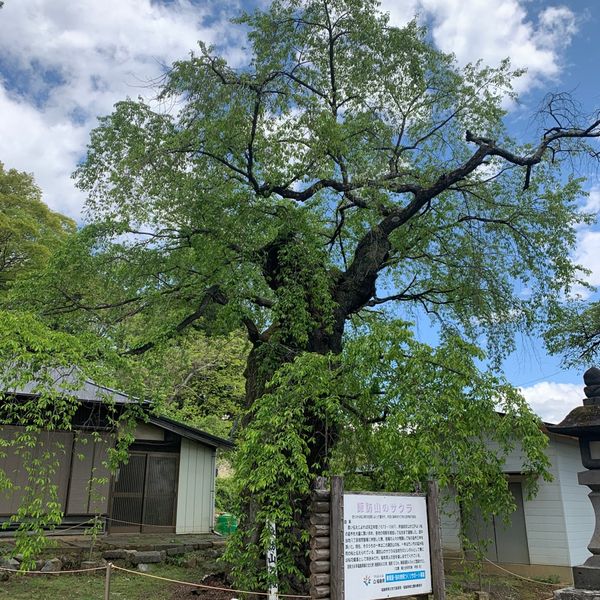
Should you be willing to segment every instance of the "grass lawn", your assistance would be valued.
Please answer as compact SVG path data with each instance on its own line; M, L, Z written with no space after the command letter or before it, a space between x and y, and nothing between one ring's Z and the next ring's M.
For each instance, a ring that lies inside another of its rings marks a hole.
M542 581L538 583L509 576L490 574L482 574L481 579L476 575L466 578L463 574L453 573L446 575L447 600L473 600L475 590L488 591L491 600L553 600L553 590L568 586L564 584L562 585L549 584Z
M91 575L21 575L12 576L8 582L0 582L0 599L21 600L29 600L36 598L51 600L98 600L103 598L105 581L103 571L99 574ZM111 579L111 600L171 600L179 586L154 579L126 573L113 572ZM194 581L195 574L193 569L168 565L157 565L151 572L152 574L186 581Z
M99 600L104 598L104 572L97 575L58 575L12 576L8 582L0 582L0 600L29 600L36 598L47 600ZM529 582L508 576L482 575L481 583L478 578L467 580L458 574L449 574L447 578L447 600L473 600L474 590L481 589L490 592L490 600L551 600L552 592L558 586ZM113 572L111 588L111 600L144 600L211 599L228 600L236 594L206 592L146 577L125 573ZM205 573L198 569L163 564L154 566L151 574L189 582L200 582Z

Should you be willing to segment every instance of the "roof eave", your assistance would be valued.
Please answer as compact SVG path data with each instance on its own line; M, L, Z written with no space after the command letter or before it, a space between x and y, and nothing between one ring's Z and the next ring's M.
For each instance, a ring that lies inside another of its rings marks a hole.
M185 438L202 443L215 448L226 448L230 449L235 447L235 444L231 441L202 431L175 421L167 417L150 415L148 421L150 423L172 432Z

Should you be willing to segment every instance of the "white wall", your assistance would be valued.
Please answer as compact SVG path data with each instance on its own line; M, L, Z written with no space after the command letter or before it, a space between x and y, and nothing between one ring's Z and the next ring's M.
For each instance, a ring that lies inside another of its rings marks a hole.
M551 463L549 470L553 478L550 482L539 480L538 485L538 492L534 498L527 499L524 489L524 507L530 563L544 565L570 565L569 547L558 464L558 457L561 450L551 438L546 449L546 454ZM515 448L506 458L504 468L505 473L518 474L522 472L524 462L522 449L518 443ZM491 442L490 449L496 451L499 447Z
M554 479L550 482L540 481L537 495L531 499L524 498L524 508L530 564L572 566L572 544L567 535L567 524L560 477L565 477L566 473L561 472L559 466L566 447L568 457L572 454L570 446L557 443L552 437L546 451L551 464L549 469ZM460 520L456 510L453 515L442 516L442 537L444 550L454 551L459 548L458 531ZM523 469L522 449L518 445L506 458L504 469L506 473L520 474ZM578 469L564 461L564 470L573 469L574 474ZM498 451L497 445L490 443L490 451ZM571 490L571 494L580 494L579 490ZM576 475L570 475L574 480L576 484ZM581 523L578 528L584 527Z
M553 478L551 482L539 481L539 490L536 496L530 500L524 499L524 507L531 564L568 566L570 558L568 541L558 463L559 448L551 442L545 451L551 463L549 470Z
M462 550L462 546L460 538L460 512L459 507L454 498L455 494L453 489L441 490L440 515L442 542L443 550L447 552L456 552L460 553Z
M552 445L559 449L558 456L558 466L566 524L566 529L568 533L568 543L570 559L569 566L580 565L591 555L587 549L595 526L595 522L592 505L588 498L590 488L578 484L577 473L586 469L582 465L577 439L561 438L552 436Z
M177 506L176 533L207 533L212 529L214 513L215 460L216 450L195 442L182 438L180 458Z

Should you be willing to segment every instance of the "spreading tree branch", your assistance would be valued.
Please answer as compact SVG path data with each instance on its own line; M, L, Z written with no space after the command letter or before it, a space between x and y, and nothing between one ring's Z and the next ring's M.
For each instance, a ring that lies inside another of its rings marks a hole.
M216 284L206 290L196 310L178 323L172 330L172 334L178 334L182 332L189 326L201 318L212 304L218 304L223 305L227 304L228 299ZM156 346L157 341L150 341L142 345L132 348L124 352L124 355L129 355L133 356L143 354Z

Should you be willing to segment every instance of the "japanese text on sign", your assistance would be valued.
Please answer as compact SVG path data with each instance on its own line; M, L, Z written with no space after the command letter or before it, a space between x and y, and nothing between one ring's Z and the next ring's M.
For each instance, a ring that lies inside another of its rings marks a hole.
M374 600L430 593L432 591L426 501L423 496L373 495L346 493L344 497L344 585L346 600Z

